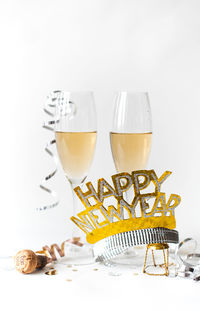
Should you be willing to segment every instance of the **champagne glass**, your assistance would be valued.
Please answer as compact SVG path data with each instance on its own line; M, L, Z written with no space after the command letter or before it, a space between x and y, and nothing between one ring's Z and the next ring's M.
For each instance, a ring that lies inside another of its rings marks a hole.
M95 149L97 132L96 115L94 99L92 92L61 92L57 99L56 112L56 122L55 133L57 150L64 173L71 186L73 198L73 213L74 217L84 207L79 205L79 200L73 190L76 186L81 186L86 179L93 157ZM79 258L84 259L85 255L81 250L86 248L79 247L80 251L72 253L73 261ZM81 233L80 230L74 225L73 227L72 238L80 237ZM89 255L89 247L88 249L88 257Z
M141 92L134 93L132 92L120 92L116 94L112 130L110 133L110 141L113 159L117 172L126 172L130 173L135 170L141 170L146 168L151 148L152 134L152 123L151 112L148 94ZM115 260L119 263L131 264L133 261L130 260L137 254L133 251L129 251ZM129 190L126 194L126 199L129 203L133 196L133 190Z

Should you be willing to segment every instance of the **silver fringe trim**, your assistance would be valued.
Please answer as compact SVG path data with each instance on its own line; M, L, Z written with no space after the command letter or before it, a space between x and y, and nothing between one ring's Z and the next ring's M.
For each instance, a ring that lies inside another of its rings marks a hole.
M120 233L114 235L106 238L96 243L93 248L94 256L97 262L105 261L113 258L120 254L124 253L128 248L138 245L148 244L163 243L179 243L179 235L177 231L159 227L157 228L153 228L143 229Z

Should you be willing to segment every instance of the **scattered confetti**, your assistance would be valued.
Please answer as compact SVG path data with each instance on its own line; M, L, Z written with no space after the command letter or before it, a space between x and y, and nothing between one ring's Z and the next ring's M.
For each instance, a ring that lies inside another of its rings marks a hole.
M44 273L47 275L56 275L57 273L57 271L55 270L50 270Z
M122 274L120 272L114 271L110 271L108 274L108 275L113 276L120 276Z

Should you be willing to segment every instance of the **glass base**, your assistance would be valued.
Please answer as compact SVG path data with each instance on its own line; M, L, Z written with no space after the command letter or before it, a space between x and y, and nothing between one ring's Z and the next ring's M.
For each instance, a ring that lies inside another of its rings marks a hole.
M120 265L122 266L139 267L143 265L144 264L145 248L146 247L140 246L136 247L133 247L129 249L124 253L120 255L109 261L112 264L120 266Z
M95 263L95 259L93 253L92 247L88 244L86 243L82 245L84 246L79 246L72 244L70 244L66 245L65 250L65 257L60 258L59 260L59 264L68 265L90 265Z

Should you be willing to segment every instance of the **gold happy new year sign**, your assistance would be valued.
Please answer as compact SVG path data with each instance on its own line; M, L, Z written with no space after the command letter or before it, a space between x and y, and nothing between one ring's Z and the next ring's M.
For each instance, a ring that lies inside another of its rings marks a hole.
M134 171L130 174L125 172L117 174L111 176L113 185L109 184L103 177L97 181L97 190L90 181L86 183L87 191L84 193L78 185L74 190L86 209L74 216L70 219L82 230L86 233L86 238L89 243L94 243L102 239L115 234L134 230L150 228L162 227L170 229L174 229L176 225L174 210L180 203L181 197L176 194L172 194L167 198L165 193L161 191L161 186L171 174L171 171L166 171L158 178L154 170L140 170ZM133 198L129 204L123 194L133 186ZM111 197L114 201L114 204L106 204Z

